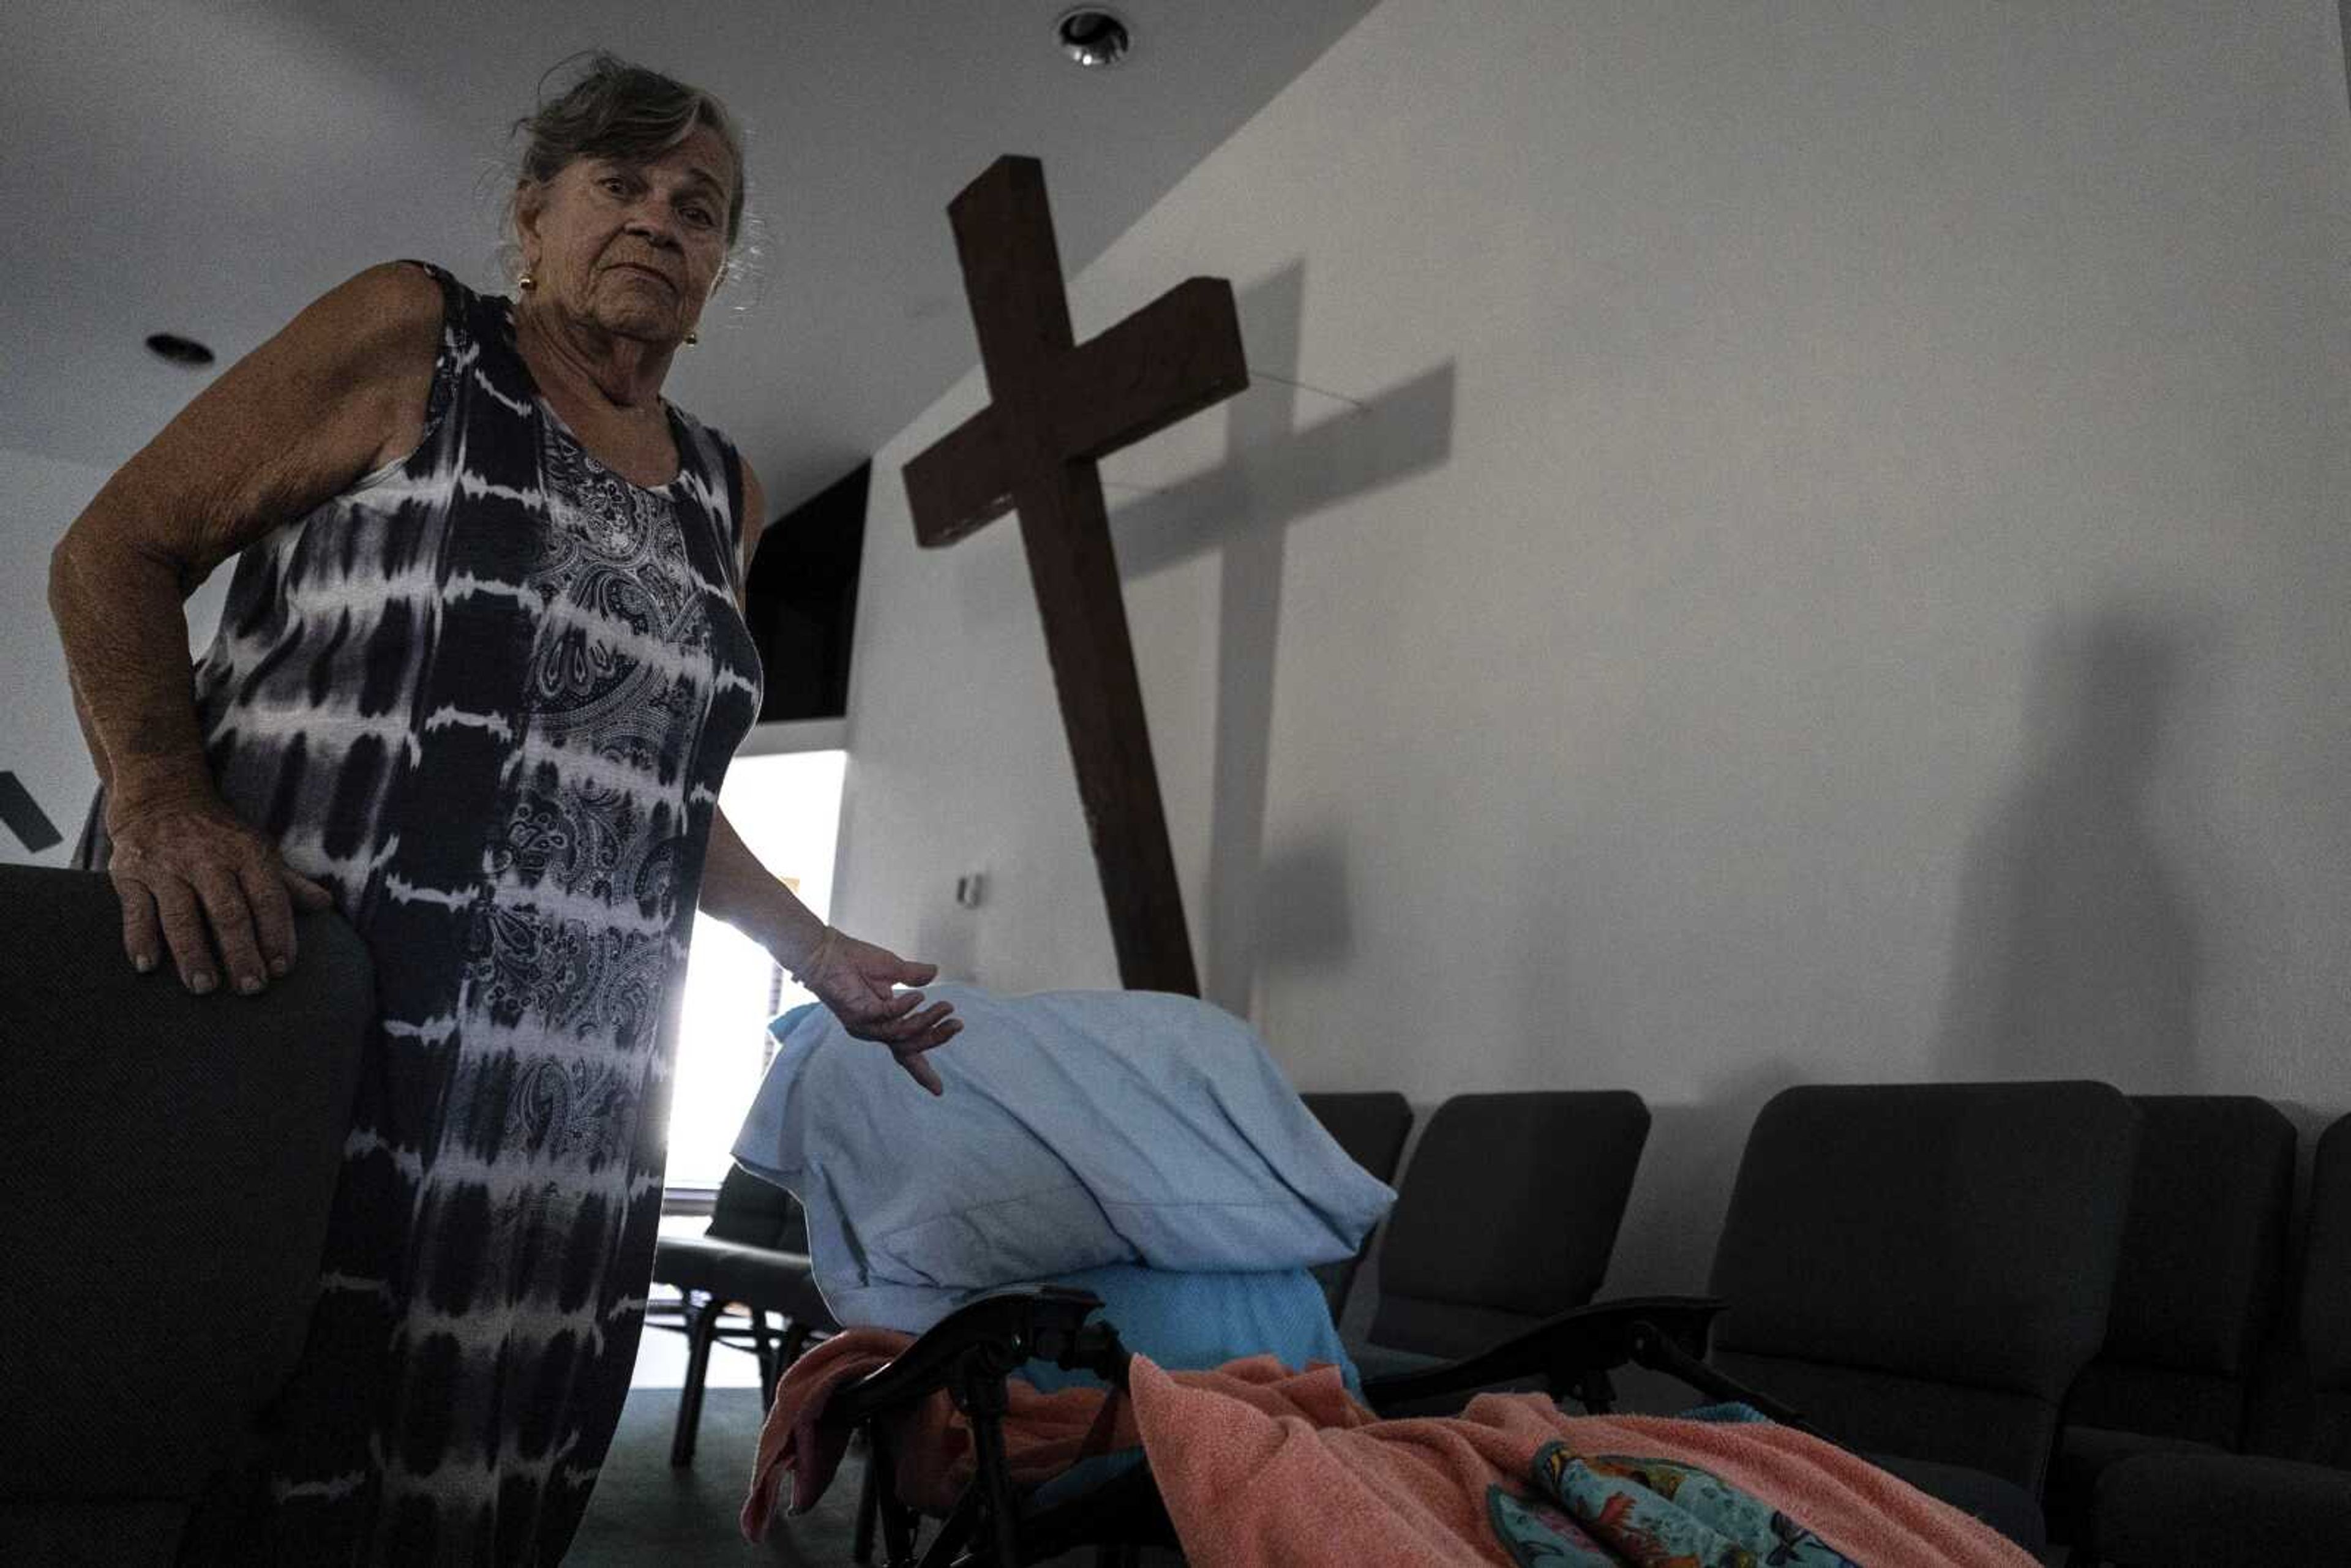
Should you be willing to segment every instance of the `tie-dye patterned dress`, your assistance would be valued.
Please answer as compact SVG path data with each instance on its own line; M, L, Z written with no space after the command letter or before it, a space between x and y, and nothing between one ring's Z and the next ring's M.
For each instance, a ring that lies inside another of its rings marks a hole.
M324 883L373 952L380 1025L369 1041L308 1347L263 1436L263 1461L216 1514L233 1520L232 1561L554 1563L572 1538L618 1419L637 1344L660 1208L669 1088L687 949L717 786L760 700L758 654L737 610L741 465L724 439L671 409L681 472L660 489L639 488L599 464L541 401L514 344L512 307L429 267L446 297L444 337L421 446L243 552L215 642L196 670L196 697L213 771L231 805L276 841L291 867Z

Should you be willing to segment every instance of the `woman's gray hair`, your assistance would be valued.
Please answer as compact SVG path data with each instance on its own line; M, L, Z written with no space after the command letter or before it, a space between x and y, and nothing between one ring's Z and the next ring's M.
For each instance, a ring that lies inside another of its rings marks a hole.
M726 238L731 251L742 231L746 202L745 156L741 132L732 115L714 95L599 49L559 63L542 78L540 107L514 122L513 131L527 138L518 172L521 183L545 184L577 158L591 157L627 161L649 159L679 145L703 125L716 131L734 163ZM547 79L583 58L586 63L576 79L551 98L547 93ZM507 196L507 218L510 235L521 196L520 185Z

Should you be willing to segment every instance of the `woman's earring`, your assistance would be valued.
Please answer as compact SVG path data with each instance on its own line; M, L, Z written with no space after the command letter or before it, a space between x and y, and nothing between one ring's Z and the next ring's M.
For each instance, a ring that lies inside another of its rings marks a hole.
M688 346L697 346L700 340L697 329L690 328L685 334L684 340L684 344Z
M526 271L519 275L517 280L517 287L520 290L527 291L534 288L536 280L529 272Z

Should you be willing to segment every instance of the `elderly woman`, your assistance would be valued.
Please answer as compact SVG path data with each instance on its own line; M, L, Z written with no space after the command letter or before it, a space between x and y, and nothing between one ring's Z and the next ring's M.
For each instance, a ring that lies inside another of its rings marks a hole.
M916 991L935 972L823 925L755 860L716 806L730 756L757 715L762 672L737 605L765 507L758 481L726 441L659 395L667 370L725 273L745 206L742 146L726 111L705 93L601 55L532 118L510 217L521 267L515 300L480 296L421 263L376 266L329 292L205 391L109 482L55 551L51 592L101 794L128 959L143 972L167 962L190 989L258 993L296 961L293 909L337 908L368 941L377 964L378 1006L303 1364L200 1524L198 1548L234 1562L556 1563L572 1537L617 1421L638 1339L660 1205L667 1092L692 918L699 906L756 937L859 1036L883 1043L934 1093L938 1077L922 1055L961 1026ZM232 555L237 567L216 642L191 671L181 601Z

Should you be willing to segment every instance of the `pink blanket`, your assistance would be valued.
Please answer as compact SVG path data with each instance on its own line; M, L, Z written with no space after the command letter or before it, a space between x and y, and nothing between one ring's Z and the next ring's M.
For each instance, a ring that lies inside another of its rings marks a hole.
M1458 1417L1382 1420L1351 1396L1333 1366L1292 1372L1267 1355L1239 1359L1214 1371L1166 1373L1139 1354L1132 1361L1130 1396L1106 1409L1102 1391L1078 1388L1043 1396L1015 1378L1004 1431L1016 1483L1039 1484L1091 1452L1142 1442L1188 1561L1203 1568L1329 1563L1367 1568L1512 1562L1488 1519L1487 1490L1497 1484L1525 1494L1538 1449L1562 1440L1577 1453L1636 1455L1690 1463L1777 1507L1866 1568L2037 1568L2033 1559L1985 1525L1840 1449L1787 1427L1636 1416L1570 1416L1541 1395L1480 1395ZM907 1336L861 1329L825 1343L789 1372L764 1428L741 1525L754 1542L765 1534L785 1474L792 1475L794 1512L813 1504L839 1463L844 1438L819 1420L831 1392L893 1356ZM971 1472L968 1430L942 1392L903 1422L897 1433L900 1494L916 1506L944 1512Z
M1791 1428L1765 1424L1723 1424L1642 1416L1570 1416L1541 1395L1479 1395L1458 1417L1380 1420L1347 1396L1333 1369L1290 1374L1267 1357L1233 1362L1216 1373L1169 1375L1136 1356L1129 1381L1146 1451L1188 1561L1201 1567L1322 1563L1384 1568L1511 1561L1487 1521L1486 1490L1497 1483L1525 1492L1537 1449L1556 1439L1580 1453L1631 1453L1692 1463L1773 1504L1867 1568L2037 1568L2032 1556L1979 1521L1842 1450Z

